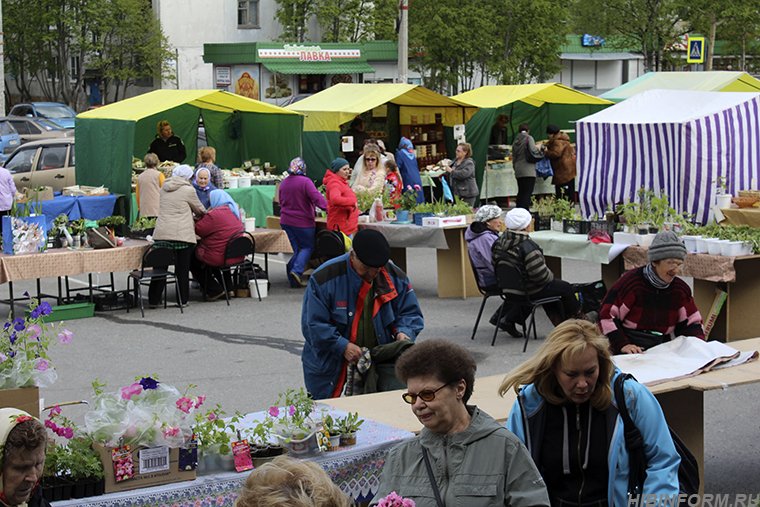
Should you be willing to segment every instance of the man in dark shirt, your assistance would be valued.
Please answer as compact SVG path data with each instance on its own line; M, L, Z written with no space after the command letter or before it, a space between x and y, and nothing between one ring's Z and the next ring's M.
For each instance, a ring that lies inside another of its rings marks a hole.
M151 144L148 151L157 155L160 161L163 162L168 160L180 163L184 162L186 155L186 149L181 139L173 134L172 128L169 122L165 120L160 120L157 125L157 133L156 137Z

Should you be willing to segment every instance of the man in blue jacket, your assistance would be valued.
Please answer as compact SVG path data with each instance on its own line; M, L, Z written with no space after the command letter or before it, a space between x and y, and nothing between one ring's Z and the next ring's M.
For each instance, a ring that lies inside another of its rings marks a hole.
M326 262L312 274L305 292L302 309L302 331L305 341L302 357L305 385L315 400L340 396L346 381L348 365L360 361L363 347L370 349L399 340L414 341L424 326L422 314L414 291L406 274L390 261L390 247L384 236L378 231L366 229L357 232L350 252Z

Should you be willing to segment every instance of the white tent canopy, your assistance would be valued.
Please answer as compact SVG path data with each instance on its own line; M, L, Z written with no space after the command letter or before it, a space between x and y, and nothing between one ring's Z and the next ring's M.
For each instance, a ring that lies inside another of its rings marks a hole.
M691 213L698 222L706 222L715 197L716 182L719 177L727 178L729 192L736 192L757 183L760 171L760 93L740 93L662 90L650 90L578 121L576 125L579 192L583 211L586 216L603 213L607 205L635 199L637 190L642 187L666 192L676 210Z

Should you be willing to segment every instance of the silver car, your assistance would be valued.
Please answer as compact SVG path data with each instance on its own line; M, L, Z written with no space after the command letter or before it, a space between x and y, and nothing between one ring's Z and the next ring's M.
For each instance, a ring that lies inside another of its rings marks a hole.
M56 191L75 184L75 138L63 138L29 142L16 149L10 156L3 165L12 175L17 189L28 187L51 186Z

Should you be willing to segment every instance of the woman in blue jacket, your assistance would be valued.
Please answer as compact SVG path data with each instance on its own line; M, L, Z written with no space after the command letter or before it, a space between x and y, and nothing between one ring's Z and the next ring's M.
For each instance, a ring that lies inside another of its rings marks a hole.
M507 421L507 427L521 439L530 452L545 481L553 507L592 505L618 507L628 505L628 485L629 457L625 445L623 420L619 415L613 394L614 379L620 374L610 357L608 340L599 333L595 325L583 320L567 320L555 328L535 356L507 374L499 389L501 396L513 387L519 394ZM679 495L678 469L680 461L659 403L645 387L635 382L626 382L624 386L625 401L631 416L642 435L648 467L642 494Z

